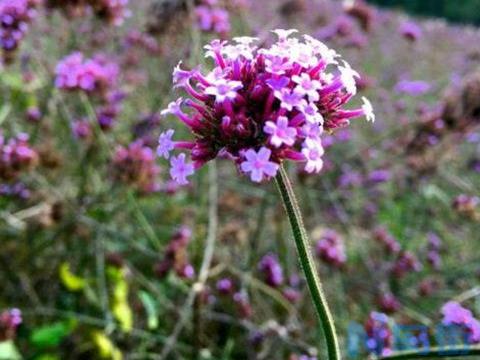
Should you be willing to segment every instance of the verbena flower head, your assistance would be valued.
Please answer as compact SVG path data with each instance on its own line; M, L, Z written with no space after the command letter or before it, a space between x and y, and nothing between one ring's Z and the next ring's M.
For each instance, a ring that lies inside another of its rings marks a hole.
M137 140L126 147L120 146L116 149L112 163L112 169L114 178L118 181L126 184L134 186L143 193L149 193L158 191L160 187L156 180L156 178L159 173L159 168L155 163L155 155L153 150L144 144L142 140Z
M277 287L283 284L284 280L283 270L279 262L278 257L274 254L270 253L265 255L264 255L258 264L258 268L260 272L261 272L266 283L273 287Z
M98 55L90 59L86 59L81 52L74 52L66 57L58 63L55 72L56 73L55 84L57 88L67 90L81 90L90 93L100 93L104 94L113 88L116 84L119 73L118 65L108 60L103 55Z
M291 37L297 30L274 30L279 40L268 48L259 48L254 45L257 39L248 37L235 38L231 44L226 41L215 40L205 47L206 57L214 59L214 69L204 74L198 68L188 71L183 69L180 63L174 70L173 76L175 88L183 88L190 98L186 99L180 98L169 105L162 115L174 115L190 128L194 138L189 141L174 141L167 132L161 136L159 155L169 159L169 152L173 149L189 151L194 169L219 156L231 159L242 173L249 175L252 181L261 182L275 176L281 163L285 160L303 162L308 173L318 173L322 167L323 148L321 138L323 132L346 126L350 119L364 116L372 122L375 118L371 104L366 98L362 98L363 105L355 109L346 109L347 104L356 93L356 79L360 76L338 54L319 41L307 35L300 39Z
M389 323L389 319L387 315L382 313L376 312L371 312L364 326L365 331L367 336L366 339L366 346L369 352L370 353L375 353L373 354L385 356L391 354L393 346L393 333L390 327Z
M340 267L344 265L347 259L343 242L342 238L333 230L328 229L324 233L321 238L317 241L316 246L316 253L318 257L326 263L334 267Z
M195 8L195 12L197 23L198 28L203 31L208 32L214 32L222 36L227 34L230 30L230 22L229 15L228 11L224 9L219 7L206 4L207 5L200 5Z
M190 229L186 227L181 227L173 236L166 249L165 254L163 259L155 265L154 270L156 274L159 278L164 278L170 271L174 271L180 278L191 279L195 276L195 271L188 258L188 245L192 237L192 233Z
M0 0L0 46L3 52L4 60L9 61L11 60L11 56L18 47L21 41L24 37L29 27L29 24L35 16L36 12L35 7L42 1L36 0Z
M16 308L5 310L0 313L0 341L3 341L14 338L18 327L22 322L22 314L20 310Z
M102 0L100 1L91 1L93 7L96 13L99 17L104 18L110 23L117 26L122 25L125 19L131 15L131 11L127 8L129 0Z
M450 301L443 305L441 310L443 317L442 323L445 325L454 325L459 326L467 331L468 337L468 341L471 343L480 343L480 321L474 317L471 311L463 307L460 303L454 301Z
M0 132L0 179L7 180L16 179L20 174L22 172L29 169L38 163L39 154L28 144L29 138L27 134L23 133L18 134L17 136L6 140Z
M92 14L112 25L122 25L125 19L131 15L131 12L128 8L129 0L80 0L70 1L46 0L46 4L48 8L57 8L62 10L69 17L77 17Z
M416 23L409 21L402 23L399 30L402 36L403 36L408 40L413 42L414 41L418 40L422 35L422 29Z

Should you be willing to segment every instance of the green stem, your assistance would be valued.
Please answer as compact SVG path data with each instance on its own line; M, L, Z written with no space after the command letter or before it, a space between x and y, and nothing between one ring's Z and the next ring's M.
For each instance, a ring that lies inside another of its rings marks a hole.
M466 346L450 346L448 347L439 347L422 350L403 351L394 353L392 355L381 357L380 360L390 360L413 359L431 359L446 358L463 357L476 356L480 355L480 347Z
M297 250L303 270L304 271L311 296L322 326L326 339L329 360L340 360L341 358L337 337L336 335L334 321L329 309L315 265L313 256L311 252L308 237L303 222L300 210L290 181L284 168L280 167L276 180L290 223L292 229Z

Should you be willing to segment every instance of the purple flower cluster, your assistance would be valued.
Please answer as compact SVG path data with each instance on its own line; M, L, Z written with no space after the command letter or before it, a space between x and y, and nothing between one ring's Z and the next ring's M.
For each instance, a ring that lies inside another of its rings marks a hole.
M391 171L386 169L378 169L371 171L368 175L367 179L367 183L373 185L379 184L390 181L392 177Z
M476 319L473 315L471 311L461 306L458 302L450 301L443 306L441 310L443 317L442 324L449 325L454 325L459 326L465 330L468 335L468 339L470 343L480 343L480 321Z
M23 133L17 135L16 137L6 140L0 132L0 179L5 180L12 180L17 178L21 172L29 169L37 163L38 159L38 154L28 143L28 135Z
M99 125L102 130L108 130L112 128L116 120L122 109L122 102L125 98L125 94L121 91L115 91L115 90L108 93L102 101L102 103L97 107L96 112L96 117Z
M224 36L228 34L230 30L230 21L229 14L227 10L221 7L219 7L216 1L204 1L203 4L199 5L195 8L195 12L197 23L198 28L203 31L208 32L213 32L219 34L220 36Z
M186 227L182 227L174 234L166 249L163 260L156 264L154 268L155 274L160 278L164 278L172 269L180 278L192 279L195 275L195 271L188 258L187 248L192 236L191 230Z
M478 212L478 208L480 204L480 198L477 196L472 196L465 194L461 194L454 198L452 205L455 211L461 215L465 215L467 217L474 219L480 219L480 213Z
M67 90L81 90L90 93L98 93L105 96L116 84L119 73L118 65L107 60L106 56L98 55L90 59L85 58L81 52L74 52L63 59L57 64L55 72L56 76L55 81L56 88Z
M393 333L389 325L389 320L388 316L382 313L376 312L371 312L364 326L365 331L367 336L366 342L366 346L369 352L377 355L386 356L392 353L393 345L394 338Z
M387 292L380 295L377 301L379 306L380 310L388 314L392 314L398 311L401 307L401 305L397 298L391 293Z
M74 52L66 57L57 64L56 72L55 84L57 88L69 91L82 91L94 97L99 101L95 110L98 123L103 130L107 130L111 128L121 110L121 103L125 97L125 93L117 89L120 70L118 64L110 60L104 55L99 54L89 59L79 52ZM78 123L74 130L75 135L80 138L85 138L89 136L90 132L86 123Z
M344 245L342 239L338 233L334 231L329 229L324 232L322 236L317 242L315 247L317 256L326 263L334 267L342 267L345 263L347 259L346 257Z
M433 268L438 270L439 269L441 265L441 261L440 252L442 243L441 240L437 234L431 232L427 234L428 241L427 248L427 261Z
M215 287L218 293L222 298L225 303L229 308L233 303L236 313L242 318L250 318L253 314L253 308L249 298L248 293L244 290L238 290L238 287L233 279L229 277L223 277L218 280ZM212 293L209 298L209 302L215 302L217 299ZM204 288L208 290L208 287Z
M417 272L421 270L422 266L416 256L412 253L408 251L401 251L394 263L392 268L392 272L396 278L401 278L411 272Z
M0 342L8 340L14 338L18 327L22 322L22 315L19 309L14 308L6 310L0 313Z
M406 94L412 96L420 96L425 94L429 92L432 88L431 84L425 81L417 81L401 80L396 84L395 89L396 92Z
M400 34L408 40L413 42L418 40L422 35L422 29L415 23L411 21L407 21L403 23L402 23L399 28Z
M169 104L163 115L172 114L187 125L194 135L194 141L172 141L173 129L160 137L158 154L168 159L172 149L181 149L190 151L193 166L186 162L186 155L172 158L172 176L183 181L199 167L218 156L226 157L235 162L242 173L249 175L252 181L259 182L274 177L284 159L303 162L307 173L317 173L323 168L322 156L324 152L321 141L323 130L331 130L348 125L350 119L365 116L372 122L375 118L370 102L364 97L362 107L352 110L343 108L357 92L355 79L360 75L346 62L339 59L339 55L321 42L307 35L301 40L289 37L297 30L274 30L279 40L269 48L259 48L253 44L257 39L246 37L236 38L233 45L223 41L215 40L206 47L206 56L215 59L215 68L205 76L199 69L185 70L178 64L173 74L175 87L183 88L193 99L179 99ZM190 108L190 112L185 112L183 108Z
M234 290L234 284L232 280L233 279L227 278L221 278L223 279L219 279L216 284L216 288L219 293L223 295L227 295L231 294Z
M99 18L104 20L110 24L117 25L123 24L124 20L131 15L128 5L129 0L66 0L47 0L47 6L50 8L57 8L61 10L70 17L77 17L92 13L96 15Z
M258 264L258 270L262 273L264 281L269 285L273 287L278 287L282 285L284 281L284 277L283 270L279 262L277 255L271 253L268 254L264 255Z
M347 14L357 19L361 27L364 31L369 32L372 28L375 21L376 14L374 8L368 5L366 1L360 0L354 1L344 1L344 9Z
M130 144L126 147L120 146L116 149L113 159L112 164L114 178L119 181L126 184L133 185L143 193L151 193L159 190L159 185L156 180L158 174L160 169L155 162L156 157L154 151L149 147L144 145L143 141L139 140Z
M30 198L31 194L31 192L27 186L23 183L21 182L17 182L13 184L0 184L0 197L9 197L21 199L25 200L26 199Z
M13 53L18 47L21 41L24 37L32 20L36 14L36 6L42 1L36 0L0 0L0 45L3 52L4 61L10 61Z
M98 16L105 19L108 22L112 24L117 26L122 25L125 19L130 16L131 13L128 8L128 4L129 0L104 0L98 1L91 1L91 5Z
M395 238L383 227L377 227L374 231L374 239L380 244L381 244L387 254L395 254L400 252L401 248L401 246Z

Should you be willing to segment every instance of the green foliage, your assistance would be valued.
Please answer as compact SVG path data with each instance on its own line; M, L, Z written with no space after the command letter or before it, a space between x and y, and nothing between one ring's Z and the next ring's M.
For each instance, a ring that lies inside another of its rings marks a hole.
M74 331L77 326L77 321L73 319L65 321L59 322L43 326L34 330L33 331L30 337L30 342L36 347L40 349L48 348L57 346L68 336Z
M463 0L459 1L445 0L368 0L371 2L383 6L401 8L412 13L427 16L443 17L451 21L465 23L469 23L480 24L480 0Z

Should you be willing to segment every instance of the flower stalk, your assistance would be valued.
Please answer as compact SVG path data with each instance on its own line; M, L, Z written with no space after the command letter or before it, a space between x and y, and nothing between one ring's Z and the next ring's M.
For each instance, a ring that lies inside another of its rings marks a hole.
M327 347L329 360L340 360L341 356L333 318L329 309L326 298L323 291L321 282L315 265L314 260L310 247L307 233L304 226L300 210L291 183L283 166L280 166L279 172L276 176L276 182L286 211L289 219L301 265L304 272L313 302L326 338Z

